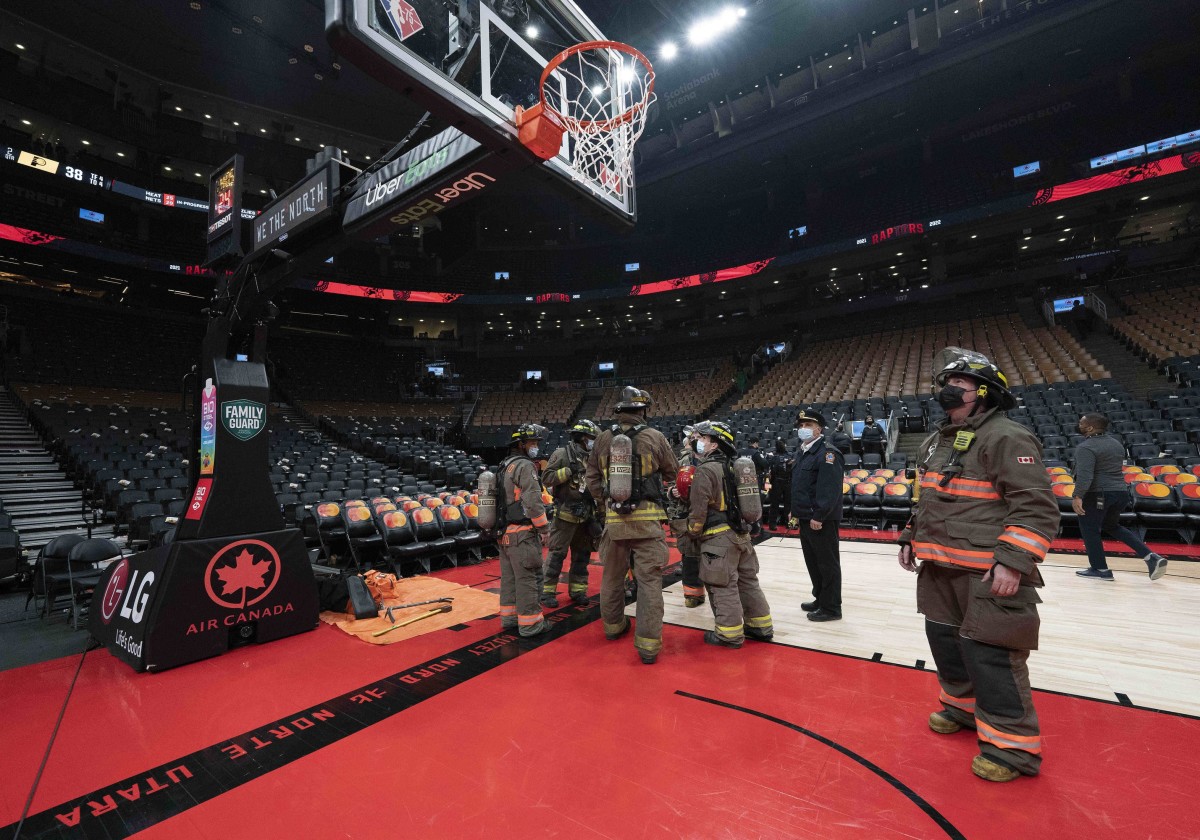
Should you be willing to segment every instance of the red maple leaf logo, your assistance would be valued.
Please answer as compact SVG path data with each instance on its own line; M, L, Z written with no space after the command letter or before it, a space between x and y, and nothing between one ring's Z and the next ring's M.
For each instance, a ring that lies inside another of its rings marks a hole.
M270 571L271 565L270 561L257 561L249 550L244 548L236 557L233 565L217 569L216 574L224 586L222 594L227 596L240 589L242 594L242 607L246 605L248 589L260 589L265 586L264 577Z

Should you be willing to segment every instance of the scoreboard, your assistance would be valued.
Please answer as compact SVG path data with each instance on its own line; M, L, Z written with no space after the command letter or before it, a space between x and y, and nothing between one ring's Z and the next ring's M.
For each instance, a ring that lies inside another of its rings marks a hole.
M110 189L111 182L106 176L71 165L61 163L54 159L10 146L3 146L3 156L5 160L25 166L46 174L59 176L80 184L85 184L103 189Z
M166 207L176 208L205 213L209 213L209 201L164 192L154 191L113 179L106 175L88 170L73 164L64 163L53 158L7 145L0 145L0 153L4 161L30 168L45 175L65 179L74 183L112 192L137 200ZM240 218L253 219L258 214L254 211L239 207Z

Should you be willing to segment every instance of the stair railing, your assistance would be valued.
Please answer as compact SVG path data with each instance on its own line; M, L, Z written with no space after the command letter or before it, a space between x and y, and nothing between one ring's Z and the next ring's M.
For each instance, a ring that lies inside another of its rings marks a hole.
M1055 325L1055 315L1053 305L1051 301L1047 300L1042 302L1042 311L1043 317L1048 327L1053 328Z
M1086 297L1086 306L1100 317L1103 321L1108 322L1107 305L1095 292L1089 292Z

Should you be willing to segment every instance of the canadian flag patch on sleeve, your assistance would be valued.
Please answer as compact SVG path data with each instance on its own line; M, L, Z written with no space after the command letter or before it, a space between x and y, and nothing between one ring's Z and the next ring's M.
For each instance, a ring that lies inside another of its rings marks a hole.
M1035 459L1031 456L1016 456L1017 463L1022 464L1035 464Z

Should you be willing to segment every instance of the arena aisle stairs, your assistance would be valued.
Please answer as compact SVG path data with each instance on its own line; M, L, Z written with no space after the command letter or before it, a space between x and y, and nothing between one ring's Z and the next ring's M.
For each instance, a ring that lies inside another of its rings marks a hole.
M1109 371L1116 382L1127 387L1136 399L1145 399L1150 392L1176 390L1178 386L1162 374L1109 332L1106 324L1098 322L1086 338L1081 339L1082 346L1102 365Z
M0 390L0 498L4 513L13 517L12 525L19 532L23 547L32 555L51 539L62 534L81 532L86 528L82 515L83 495L61 469L29 424L6 387Z

